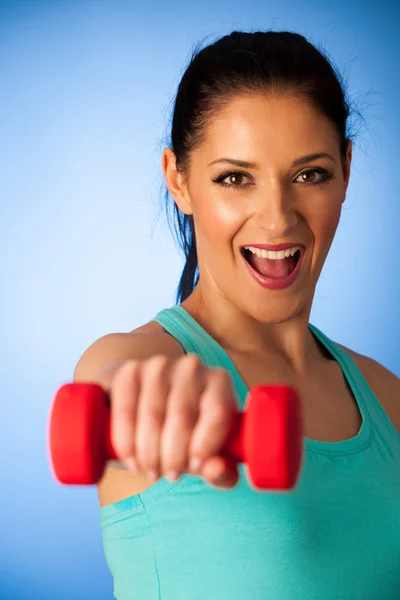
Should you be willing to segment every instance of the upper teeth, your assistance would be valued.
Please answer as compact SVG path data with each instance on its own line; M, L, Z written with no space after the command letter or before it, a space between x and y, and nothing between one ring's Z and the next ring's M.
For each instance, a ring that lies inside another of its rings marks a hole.
M280 260L293 255L299 250L300 250L300 246L298 246L279 251L269 251L248 246L244 248L248 250L260 257L265 258L271 259L276 260L274 259Z

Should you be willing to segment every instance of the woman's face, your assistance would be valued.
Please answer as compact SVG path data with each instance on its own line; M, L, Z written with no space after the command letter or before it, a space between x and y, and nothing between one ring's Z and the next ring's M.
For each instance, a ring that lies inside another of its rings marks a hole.
M251 95L236 97L210 121L206 141L191 154L190 172L185 186L175 189L172 178L168 179L170 191L181 210L194 218L200 272L200 286L203 296L212 299L224 298L259 321L266 322L283 322L311 306L316 284L336 232L347 188L351 155L351 143L348 150L348 165L344 174L339 151L338 135L330 121L314 109L304 100L294 97L266 95ZM251 276L241 249L243 245L264 244L279 244L288 242L293 246L304 245L304 253L299 274L292 284L282 289L269 289L262 286ZM222 158L255 163L252 167L239 166L229 162L221 162ZM305 160L294 165L295 161L316 153L325 153L329 156ZM165 170L166 174L167 159L163 159Z

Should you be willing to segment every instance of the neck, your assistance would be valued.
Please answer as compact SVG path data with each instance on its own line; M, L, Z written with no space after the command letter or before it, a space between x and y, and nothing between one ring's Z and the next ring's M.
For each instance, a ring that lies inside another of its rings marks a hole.
M314 337L308 327L311 304L301 312L282 322L261 322L243 311L221 296L210 298L197 286L191 295L181 304L209 335L222 347L227 351L250 356L262 356L266 359L285 368L289 368L300 380L309 377L317 366L329 359L325 350Z

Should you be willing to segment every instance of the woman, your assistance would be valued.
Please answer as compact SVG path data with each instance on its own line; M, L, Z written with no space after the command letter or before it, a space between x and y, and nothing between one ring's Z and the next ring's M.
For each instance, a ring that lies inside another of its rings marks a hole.
M315 289L337 228L349 180L352 151L348 130L349 107L339 79L328 60L301 35L287 32L233 32L195 54L181 80L174 108L170 147L163 150L162 165L187 260L178 289L177 305L160 311L152 321L127 334L110 334L96 341L80 358L73 380L96 380L112 393L112 441L127 471L110 462L98 487L105 555L114 580L114 594L118 600L314 600L398 600L400 593L400 380L383 366L332 341L308 321ZM288 493L258 492L252 488L242 468L220 457L234 412L243 410L248 390L258 383L278 383L293 385L300 393L305 435L305 459L297 486Z

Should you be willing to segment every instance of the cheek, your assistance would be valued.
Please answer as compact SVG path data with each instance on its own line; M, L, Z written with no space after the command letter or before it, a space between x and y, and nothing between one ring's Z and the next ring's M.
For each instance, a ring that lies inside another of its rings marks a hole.
M319 214L316 215L316 234L318 233L320 240L320 244L323 246L330 246L332 242L336 232L339 223L341 211L341 203L335 203L331 210L327 211L323 211Z
M324 246L326 244L330 245L332 241L336 231L339 222L341 210L337 208L336 210L332 211L327 214L322 215L318 222L317 229L319 235Z
M314 209L313 213L309 216L308 223L314 237L314 252L313 262L320 263L324 262L331 246L339 223L342 205L340 198L335 199L328 198L326 203Z
M230 241L243 224L244 220L243 210L241 210L237 203L236 207L233 198L231 202L216 197L212 198L201 198L196 203L196 210L194 213L194 219L197 225L199 236L204 237L211 241L214 245L220 243L223 245Z

